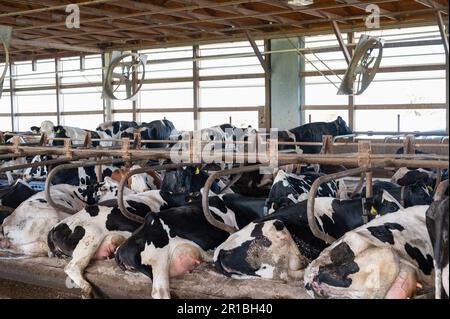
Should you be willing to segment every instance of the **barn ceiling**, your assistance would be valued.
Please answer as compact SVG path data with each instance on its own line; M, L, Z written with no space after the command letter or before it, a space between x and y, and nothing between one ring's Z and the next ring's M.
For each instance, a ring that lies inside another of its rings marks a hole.
M342 31L364 29L367 4L377 4L381 10L381 26L385 28L397 26L436 24L436 11L444 12L444 20L448 25L448 0L371 0L367 1L349 0L314 0L312 5L302 6L289 4L287 0L146 0L142 1L122 0L75 0L71 1L57 0L0 0L0 25L13 26L13 38L10 50L14 60L28 59L32 56L39 58L57 55L64 56L100 52L104 50L168 46L242 39L249 33L255 38L277 37L296 34L311 34L332 32L332 22L336 21ZM66 13L67 4L78 4L80 12L80 28L67 28L66 19L71 12Z

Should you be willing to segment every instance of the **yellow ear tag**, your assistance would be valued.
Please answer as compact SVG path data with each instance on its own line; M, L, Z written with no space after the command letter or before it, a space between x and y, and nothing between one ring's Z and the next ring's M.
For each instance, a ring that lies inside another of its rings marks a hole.
M189 197L187 202L190 203L194 202L192 201L194 200L190 197Z
M59 134L61 133L61 129L58 129L56 133Z
M433 192L434 191L433 187L428 185L427 187L430 192Z
M374 207L375 206L372 206L370 212L372 215L377 215L378 212L377 211Z
M197 175L201 174L200 173L200 170L197 166L195 173Z

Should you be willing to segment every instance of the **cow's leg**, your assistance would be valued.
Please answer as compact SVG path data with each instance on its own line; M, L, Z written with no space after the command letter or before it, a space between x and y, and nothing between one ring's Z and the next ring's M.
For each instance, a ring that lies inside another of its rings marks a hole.
M410 298L414 295L416 291L417 285L416 273L414 269L409 266L401 265L399 272L397 276L393 282L384 299L406 299Z
M72 280L82 291L82 298L92 298L92 287L90 283L83 277L83 271L88 265L90 261L94 255L104 239L101 233L92 229L86 228L86 232L85 235L79 242L72 254L72 259L65 268L65 272Z
M153 280L152 287L152 299L170 299L170 289L169 272L170 264L169 260L170 256L169 250L169 246L161 248L156 248L152 246L147 246L141 254L141 260L143 265L148 265L152 267Z
M304 271L307 264L305 259L300 258L300 255L298 251L297 247L293 248L291 244L291 251L289 256L288 271L288 276L293 279L296 280L302 280L304 276Z

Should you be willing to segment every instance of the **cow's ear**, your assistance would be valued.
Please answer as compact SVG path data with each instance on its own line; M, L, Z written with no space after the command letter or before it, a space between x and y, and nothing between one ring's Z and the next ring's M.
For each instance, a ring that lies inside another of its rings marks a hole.
M337 121L338 124L342 124L343 122L343 120L341 116L338 116Z

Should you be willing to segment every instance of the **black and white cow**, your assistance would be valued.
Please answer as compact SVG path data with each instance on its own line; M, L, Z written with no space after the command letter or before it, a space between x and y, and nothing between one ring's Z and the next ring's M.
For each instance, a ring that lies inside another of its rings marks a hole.
M52 181L53 185L61 184L65 184L83 187L87 185L92 185L105 178L106 177L110 177L115 181L120 182L122 177L130 170L141 168L137 164L130 168L125 168L123 163L117 163L112 165L101 165L101 177L97 176L97 168L94 166L89 166L69 169L58 172L54 177ZM132 176L128 184L129 188L136 192L142 192L148 190L159 188L159 176L152 173L141 173ZM24 180L28 181L33 180L46 180L48 171L57 166L57 165L46 166L42 166L26 169L23 176ZM46 155L39 155L34 157L31 163L36 163L54 159L50 156Z
M72 258L65 270L68 275L83 291L85 297L91 296L92 287L81 275L91 259L100 259L111 256L114 252L116 247L130 235L140 224L123 217L116 203L108 206L89 207L63 220L50 230L48 237L48 244L53 253L58 256L68 256ZM200 192L208 176L204 177L201 170L198 174L194 171L190 176L191 168L186 169L166 173L161 190L154 190L130 195L125 197L125 203L131 213L143 217L149 213L156 213L176 207L183 206L200 199ZM216 201L211 205L218 210L218 218L230 215L227 211L221 212L222 207L220 201ZM172 176L185 177L178 180L181 184L172 183ZM203 179L203 183L198 182Z
M161 141L173 139L172 136L178 136L178 132L175 128L174 124L168 120L165 119L153 121L149 123L143 123L137 127L131 127L127 129L122 133L121 137L124 138L134 139L134 134L136 133L140 134L142 140L161 140ZM143 148L164 148L172 146L166 143L145 143L145 142L141 144Z
M411 169L403 167L396 171L392 178L392 182L396 183L402 186L405 186L414 184L418 181L423 181L427 185L434 188L436 181L436 173L428 170L422 169Z
M0 189L0 206L4 206L12 209L16 209L20 204L32 196L36 193L27 183L19 179L14 185L4 188ZM3 211L2 212L0 208L0 225L2 224L4 219L12 213L9 211Z
M47 245L47 235L53 225L70 215L50 206L46 199L44 192L39 192L26 200L9 216L4 220L0 237L0 248L8 249L20 254L36 256L45 256L49 254L49 249ZM83 188L66 184L56 185L51 188L50 194L54 202L71 210L80 211L87 205L92 205L99 201L104 201L116 198L118 190L118 183L107 177L104 182ZM132 190L125 188L124 193L129 194Z
M435 280L436 289L442 287L441 291L436 291L441 294L441 298L449 298L449 199L447 196L445 199L437 201L431 204L426 214L426 224L433 248L434 264L436 275L436 282Z
M83 145L87 134L90 133L93 139L103 139L107 140L112 138L104 132L100 131L92 131L79 128L62 125L55 125L50 121L44 121L41 125L40 132L46 134L48 138L69 138L73 140L72 143L75 146L79 146ZM106 141L93 141L91 146L98 147L96 146L108 147L112 146L112 142ZM53 140L52 143L53 146L60 146L64 145L64 142L60 140Z
M67 274L82 290L84 297L92 297L92 286L83 278L83 271L92 259L101 260L113 256L115 249L141 225L123 216L115 201L109 206L89 206L77 213L64 219L58 223L48 232L47 243L52 253L58 257L71 257L71 260L64 270ZM131 194L125 197L125 204L128 210L137 216L143 217L150 212L158 213L163 210L184 205L193 200L190 194L175 194L156 190L137 194Z
M190 167L179 168L175 170L164 172L164 178L161 185L161 190L166 191L170 191L176 193L188 193L199 192L206 182L209 177L208 173L202 169L192 166L188 166ZM224 186L223 182L217 180L211 185L211 190L215 193L219 193Z
M227 239L228 233L213 226L206 220L200 202L196 201L190 205L163 211L159 213L150 213L146 216L144 224L138 229L118 249L115 257L118 264L123 270L137 270L152 279L153 283L152 298L170 298L169 278L184 274L203 261L212 261L206 252L215 248ZM262 214L264 202L260 200L247 200L248 207L241 195L233 194L210 197L210 213L218 220L230 226L241 227Z
M280 131L278 140L285 142L321 142L324 135L338 136L352 134L352 130L347 125L340 115L335 121L327 123L325 122L318 122L306 124L287 131ZM305 154L311 154L320 153L321 147L319 146L301 146L301 148ZM292 149L295 147L289 146L280 146L280 149Z
M133 121L111 121L100 124L96 129L97 132L103 132L105 133L113 139L120 139L125 131L130 128L136 128L140 125L137 122Z
M315 180L324 175L316 173L306 173L299 175L284 172L284 171L280 169L274 181L267 200L267 208L269 214L275 211L286 204L299 202L306 199L311 187ZM320 185L317 192L317 197L328 197L344 199L347 198L345 184L343 180L333 181L335 180Z
M391 195L405 208L406 208L418 205L430 205L433 201L433 190L431 186L425 184L423 181L420 180L415 183L405 186L400 186L394 183L381 181L375 181L373 184L373 188L374 192L379 192L379 190L386 190ZM362 196L365 196L366 192L365 193L365 186L361 192Z
M414 296L419 282L425 291L433 287L434 283L433 250L427 231L425 220L428 205L411 207L373 220L367 224L347 233L326 249L307 268L304 275L304 281L305 287L310 295L319 298L349 298L378 299L382 298L395 299L405 299Z
M281 279L280 274L283 274L283 278L290 272L297 275L293 278L298 278L300 270L304 269L308 261L314 260L327 245L324 241L314 236L310 229L307 217L307 200L302 202L283 207L274 213L259 219L251 223L246 227L232 235L216 249L214 260L218 269L225 275L240 278L245 278L253 276L271 279ZM362 199L342 200L324 197L315 199L314 211L318 227L324 232L338 239L347 232L356 228L375 217L397 211L399 207L386 191L382 191L369 200ZM296 245L299 252L291 263L285 254L287 250L273 250L270 243L279 241L278 236L282 236L287 246ZM291 236L287 237L283 232L286 228ZM280 229L280 233L276 232L273 227ZM278 221L278 224L273 224L273 221ZM251 266L247 260L252 260ZM269 222L269 226L263 226Z

